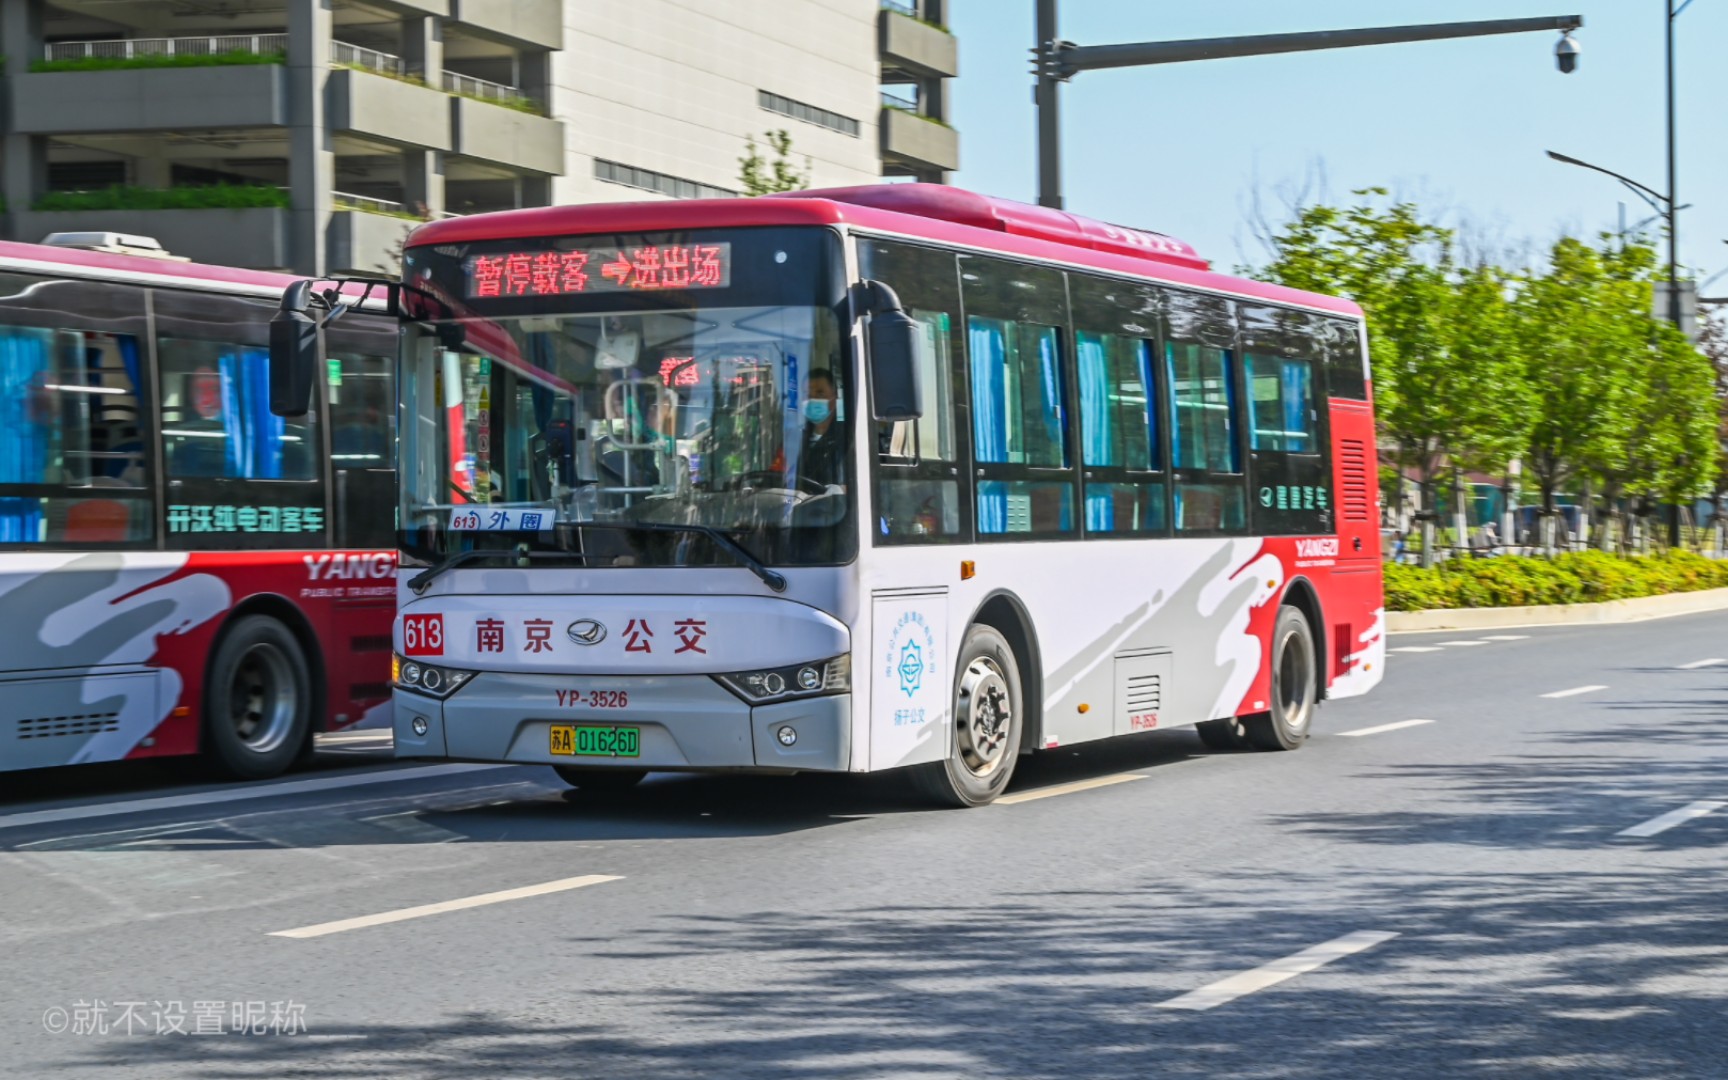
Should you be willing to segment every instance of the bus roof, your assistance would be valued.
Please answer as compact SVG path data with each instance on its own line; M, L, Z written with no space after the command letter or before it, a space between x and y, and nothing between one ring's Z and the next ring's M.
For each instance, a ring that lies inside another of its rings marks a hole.
M54 275L77 272L82 276L132 284L185 288L279 299L285 288L303 275L170 260L160 258L0 240L0 269ZM365 288L350 281L340 289L345 296L361 296ZM375 298L364 305L365 310L381 310L382 300Z
M783 225L838 225L923 239L963 247L1163 280L1169 283L1361 317L1361 308L1347 300L1211 272L1209 263L1187 244L1164 234L1118 226L1068 213L934 184L884 184L812 190L746 199L663 200L534 208L446 219L417 227L408 240L409 246L567 235Z
M106 277L143 282L147 279L165 284L193 282L270 289L279 294L295 278L281 273L165 260L158 258L35 244L0 241L0 266L19 268L29 264L62 268L73 267L97 272Z

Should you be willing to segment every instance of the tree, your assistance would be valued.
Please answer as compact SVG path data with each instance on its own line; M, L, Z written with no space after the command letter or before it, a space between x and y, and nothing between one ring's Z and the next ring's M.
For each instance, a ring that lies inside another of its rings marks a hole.
M1386 203L1387 191L1379 188L1356 191L1359 201L1349 208L1314 206L1299 210L1294 220L1272 237L1274 258L1261 275L1287 286L1349 296L1367 313L1377 411L1382 435L1391 441L1398 466L1417 475L1424 519L1425 559L1432 550L1432 523L1437 507L1433 482L1442 463L1500 470L1522 446L1533 404L1520 379L1523 368L1510 305L1512 278L1492 266L1463 267L1456 262L1452 232L1422 217L1413 203Z
M764 158L753 136L747 137L747 154L740 159L740 184L745 194L752 197L802 189L809 186L812 173L812 161L806 156L804 172L800 173L790 159L792 140L787 130L765 132L765 138L774 155L771 161Z

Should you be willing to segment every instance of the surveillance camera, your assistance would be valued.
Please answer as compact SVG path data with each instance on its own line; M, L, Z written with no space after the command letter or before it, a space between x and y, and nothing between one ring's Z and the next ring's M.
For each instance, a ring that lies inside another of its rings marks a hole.
M1557 44L1555 52L1557 64L1561 73L1570 74L1577 69L1579 56L1581 49L1577 42L1571 37L1570 33L1565 33Z

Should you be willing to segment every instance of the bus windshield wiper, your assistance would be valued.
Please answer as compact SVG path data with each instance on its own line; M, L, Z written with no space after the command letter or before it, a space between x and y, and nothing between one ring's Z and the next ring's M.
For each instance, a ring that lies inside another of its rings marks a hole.
M706 537L738 563L750 570L774 592L784 592L787 585L785 577L769 567L742 545L719 529L711 526L697 524L652 522L630 523L611 523L582 522L573 524L578 529L593 528L628 531L683 533Z
M567 560L573 558L582 558L581 553L532 551L524 545L515 549L474 549L453 553L434 565L411 578L406 583L416 594L420 594L437 578L447 572L467 563L487 559L523 560L544 559Z

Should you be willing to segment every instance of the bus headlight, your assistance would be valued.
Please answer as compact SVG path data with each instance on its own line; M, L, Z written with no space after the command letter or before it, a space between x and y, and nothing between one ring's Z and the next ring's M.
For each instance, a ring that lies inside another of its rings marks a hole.
M822 661L790 666L714 676L720 683L753 706L777 701L850 692L850 658L849 654Z
M473 677L473 673L429 664L393 655L393 680L396 687L442 699L450 696Z

